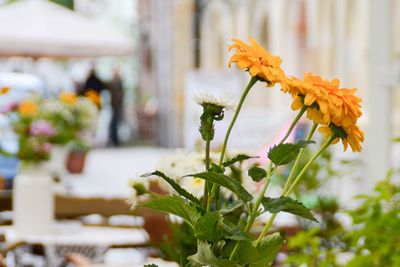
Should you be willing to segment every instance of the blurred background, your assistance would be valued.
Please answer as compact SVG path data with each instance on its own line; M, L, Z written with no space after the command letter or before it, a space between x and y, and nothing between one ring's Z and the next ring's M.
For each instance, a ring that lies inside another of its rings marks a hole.
M330 79L338 78L345 88L358 88L358 93L363 99L363 115L360 124L366 134L366 141L360 154L344 153L341 146L335 146L331 151L335 162L350 161L357 162L338 180L333 180L327 190L346 200L362 192L369 192L377 180L384 177L391 167L397 168L400 157L400 145L392 140L400 136L400 0L110 0L0 0L0 87L10 87L10 93L0 99L0 105L4 106L14 100L20 100L33 91L47 97L66 91L84 94L86 89L92 89L99 93L102 99L91 150L81 171L64 173L66 184L58 197L95 198L121 200L130 197L129 180L154 169L163 159L175 153L177 148L187 151L198 151L200 140L198 126L201 109L191 100L197 91L207 91L236 103L249 79L249 74L227 65L230 55L227 50L232 38L246 39L252 37L271 52L283 59L282 67L288 75L302 77L304 72L310 71ZM258 85L250 94L231 137L229 147L262 154L288 126L295 115L290 108L290 96L282 94L279 87L268 88ZM17 160L1 156L0 161L1 188L6 192L12 189L12 181L17 172ZM9 131L7 119L0 116L1 142L4 147L16 147L15 137ZM224 121L218 125L213 149L217 151L233 112L228 112ZM84 215L105 212L96 210L72 211L59 201L60 214ZM6 210L7 193L0 204ZM9 221L7 213L0 220Z

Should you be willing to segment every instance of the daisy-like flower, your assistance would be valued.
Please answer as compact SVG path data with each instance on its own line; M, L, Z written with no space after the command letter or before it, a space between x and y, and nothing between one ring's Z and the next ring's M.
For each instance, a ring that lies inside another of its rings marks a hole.
M10 87L3 87L1 88L0 89L0 95L3 95L8 93L10 89Z
M218 98L211 94L206 92L200 92L196 94L195 94L193 98L194 101L198 104L202 106L207 105L213 105L217 107L219 107L226 110L232 110L234 109L234 105L229 101L221 98Z
M30 100L24 100L22 101L21 101L18 107L18 112L19 112L21 116L32 116L36 114L38 110L37 104Z
M334 124L339 126L348 127L352 125L355 125L359 117L362 115L360 101L361 103L361 99L355 95L356 89L341 89L330 92L329 96L330 102L329 108L329 112L331 115L331 120Z
M297 110L304 106L308 106L307 111L307 117L316 123L329 125L331 118L331 114L329 109L330 105L330 93L338 90L339 82L337 79L330 81L322 79L320 76L316 76L310 73L305 73L303 81L293 77L282 82L282 91L290 93L293 96L292 109Z
M280 66L282 62L280 57L271 55L268 51L261 46L253 39L249 37L250 45L248 45L241 41L237 39L233 39L233 44L228 47L229 51L234 50L235 52L231 58L228 65L230 67L232 63L236 63L239 68L242 69L248 70L251 76L256 77L262 80L267 82L268 86L270 87L284 80L286 77L283 71Z
M211 95L206 93L202 93L194 97L194 99L197 103L203 107L203 112L200 118L201 122L199 130L204 141L209 141L213 140L215 132L214 125L214 121L221 121L224 117L224 113L226 109L230 109L232 105L230 105L227 101L219 99Z
M361 144L364 140L364 132L356 125L352 125L348 127L338 127L332 124L331 127L325 126L319 127L319 131L327 137L329 137L332 133L332 132L334 128L337 133L337 131L341 131L342 133L337 135L339 136L333 141L333 145L337 143L341 140L343 144L344 150L345 152L350 144L350 146L353 152L360 152L362 149Z
M60 101L65 104L72 105L76 103L77 99L77 97L75 93L71 92L62 92L59 97Z

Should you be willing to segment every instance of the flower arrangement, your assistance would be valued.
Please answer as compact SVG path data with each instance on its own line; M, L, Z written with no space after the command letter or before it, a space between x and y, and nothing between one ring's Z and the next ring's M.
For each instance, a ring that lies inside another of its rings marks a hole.
M74 94L68 93L62 93L58 99L54 98L44 98L34 95L19 102L11 103L1 111L8 116L10 120L12 128L18 137L18 151L15 156L25 162L37 163L49 159L52 145L63 145L75 141L81 141L86 131L94 129L97 113L97 109L94 103L89 99L85 97L78 97ZM1 149L2 153L10 155L11 154Z
M52 124L47 120L40 116L39 109L39 105L40 99L35 97L30 98L17 103L12 103L6 107L6 108L3 112L9 116L12 128L18 137L18 150L14 156L16 156L24 162L31 163L38 163L49 159L52 146L50 140L56 133L56 130ZM10 153L0 148L0 152L7 155L11 155Z
M341 141L346 151L349 145L354 152L359 152L365 136L356 123L361 114L360 99L355 94L356 89L341 88L338 80L329 81L310 73L306 73L303 79L287 76L280 66L282 61L279 57L272 55L251 38L250 45L235 39L229 49L233 54L228 65L236 64L241 69L248 71L251 77L237 105L231 122L226 133L219 156L216 161L210 154L210 145L214 138L215 130L214 125L224 119L224 114L230 107L226 102L208 95L199 96L195 100L204 109L200 119L199 131L205 144L203 171L184 174L184 178L204 180L203 193L200 197L189 192L172 178L160 171L156 171L143 176L145 177L158 176L172 187L176 194L161 196L137 184L132 185L138 195L148 195L148 200L135 206L149 208L172 215L180 217L189 230L190 237L196 240L196 252L178 260L182 266L268 266L272 264L284 241L283 237L278 233L270 233L271 226L280 212L287 212L313 221L317 221L311 212L300 202L291 197L293 192L301 181L305 173L329 146ZM247 172L254 182L258 182L261 188L258 195L250 193L244 184L228 171L230 167L240 162L248 160L253 157L243 154L228 158L226 152L230 135L247 96L256 83L262 83L269 88L280 84L282 92L290 94L293 100L292 109L299 112L281 141L269 149L268 156L269 162L267 166L250 166ZM272 178L279 168L294 162L283 187L280 198L267 197L266 193ZM313 124L305 140L294 143L285 142L304 113ZM325 141L308 160L304 166L299 165L307 148L315 143L312 139L318 127L320 132L327 137ZM254 225L257 218L268 211L270 218L261 231L255 232ZM228 196L221 195L222 190L228 192Z

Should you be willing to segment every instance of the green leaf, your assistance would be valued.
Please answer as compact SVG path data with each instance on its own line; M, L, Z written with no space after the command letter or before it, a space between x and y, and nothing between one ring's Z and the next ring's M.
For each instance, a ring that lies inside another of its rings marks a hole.
M283 243L283 239L278 232L273 234L262 237L261 241L256 248L253 240L253 242L248 241L240 242L235 258L240 264L242 266L261 267L270 266L273 262L279 252L281 247Z
M251 167L248 171L248 175L252 178L253 181L258 182L260 181L267 176L267 173L265 169L259 167L253 166L255 167Z
M183 188L171 178L167 176L163 173L159 171L156 171L154 172L142 175L142 177L146 177L155 175L156 176L160 177L163 179L172 186L177 193L201 207L202 205L200 201L194 196Z
M220 259L215 256L207 242L203 241L199 241L197 253L188 257L189 260L200 265L201 266L222 267L241 267L233 261L226 259Z
M216 212L210 212L205 215L201 217L200 218L196 223L194 229L194 233L197 239L204 240L210 241L215 243L216 242L220 239L222 238L223 232L221 227L222 219Z
M308 208L307 208L300 202L288 197L280 196L282 197L276 198L263 197L262 204L263 205L265 210L271 212L271 213L286 212L314 221L318 222L314 216L312 214Z
M250 241L252 240L249 235L242 231L240 227L238 225L234 225L234 224L230 222L225 220L222 226L224 230L224 236L227 240L228 239L239 241Z
M154 264L148 264L144 265L144 267L160 267L158 265Z
M276 166L285 165L289 163L295 159L299 153L301 149L302 148L303 148L309 144L314 143L314 141L304 141L302 140L295 144L288 143L282 144L280 144L271 148L268 153L268 157L275 165Z
M257 158L259 157L244 155L246 154L238 154L238 155L228 161L224 162L223 165L225 167L227 167L237 162L243 161L249 159L253 158Z
M251 201L254 197L242 186L240 182L233 179L223 174L210 171L211 172L204 172L191 175L188 176L191 176L201 178L207 180L225 187L229 189L233 192L238 195L239 198L245 201Z
M144 207L151 208L158 211L175 215L180 217L186 221L193 229L195 224L199 219L202 215L197 211L196 207L192 206L189 202L178 196L172 195L174 196L165 196L153 199L149 201L140 204L139 207Z
M221 209L219 212L221 215L225 215L228 214L241 207L244 205L244 202L240 200L236 201L235 201L227 206Z
M224 168L219 167L218 165L212 162L211 163L211 171L213 171L219 173L224 173Z

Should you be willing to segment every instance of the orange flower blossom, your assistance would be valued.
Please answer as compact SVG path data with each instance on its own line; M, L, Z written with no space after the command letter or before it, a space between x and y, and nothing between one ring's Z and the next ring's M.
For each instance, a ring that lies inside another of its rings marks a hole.
M280 82L286 78L284 73L280 66L282 62L280 57L271 55L268 51L261 46L253 39L249 38L250 42L250 46L246 44L240 40L236 39L233 39L233 44L228 47L229 51L234 50L235 52L229 61L228 66L230 67L232 63L236 63L239 68L248 70L251 76L256 77L262 80L267 82L268 86L272 87L276 83Z

